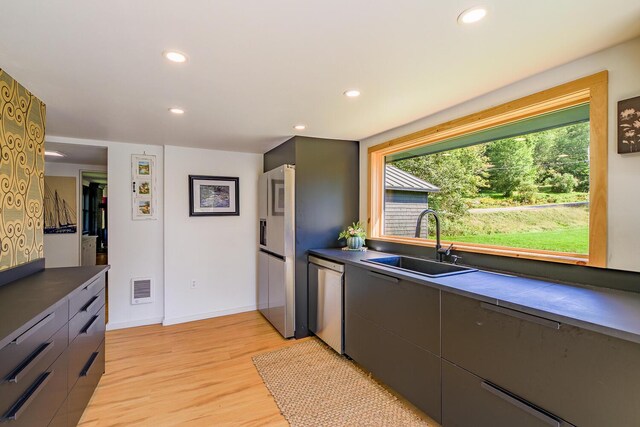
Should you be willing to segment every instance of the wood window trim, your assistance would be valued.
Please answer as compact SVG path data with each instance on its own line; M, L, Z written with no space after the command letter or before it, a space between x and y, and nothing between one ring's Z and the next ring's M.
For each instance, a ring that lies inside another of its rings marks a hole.
M435 246L433 241L419 238L386 236L382 234L382 226L384 195L384 164L385 156L405 150L524 119L533 116L589 102L590 106L590 138L589 255L563 253L550 251L522 249L501 246L452 242L456 250L562 263L606 267L607 245L607 168L608 146L608 71L601 72L469 115L443 123L368 148L368 226L371 239L429 247Z

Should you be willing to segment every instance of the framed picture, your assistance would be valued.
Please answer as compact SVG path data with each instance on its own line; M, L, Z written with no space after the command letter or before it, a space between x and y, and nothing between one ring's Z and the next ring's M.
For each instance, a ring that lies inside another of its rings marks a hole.
M285 189L284 180L271 180L271 192L272 198L271 203L273 216L283 216L285 211Z
M137 216L142 217L152 216L151 200L138 200L137 203Z
M618 144L617 148L619 154L634 153L640 152L640 96L624 100L618 102Z
M190 207L189 216L239 216L239 178L235 177L201 176L199 175L189 175L189 203Z
M140 177L147 177L151 175L151 163L149 159L138 159L137 162L137 175Z
M156 200L155 193L156 188L155 185L156 181L155 174L155 156L143 154L134 154L132 157L132 218L135 220L153 220L157 218Z
M44 187L45 191L43 199L44 211L44 234L72 234L77 232L77 218L76 214L77 206L76 189L77 191L76 177L71 177L44 176Z

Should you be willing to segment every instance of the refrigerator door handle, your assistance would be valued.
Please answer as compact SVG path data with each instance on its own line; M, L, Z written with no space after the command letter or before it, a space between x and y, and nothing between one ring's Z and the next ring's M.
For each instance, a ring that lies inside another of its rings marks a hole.
M267 220L265 219L260 219L260 245L265 246L267 246Z

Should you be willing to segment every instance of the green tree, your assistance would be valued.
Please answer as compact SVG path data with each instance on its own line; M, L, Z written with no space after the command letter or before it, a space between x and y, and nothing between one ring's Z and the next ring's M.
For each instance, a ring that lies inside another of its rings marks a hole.
M479 189L487 186L486 178L487 160L484 144L465 148L456 149L440 153L431 154L394 162L393 165L440 188L440 192L430 195L430 207L442 213L444 217L454 218L466 214L468 208L465 198L471 198L477 196Z
M553 169L561 174L570 174L578 180L577 191L588 191L589 187L589 148L590 134L589 123L587 122L558 129L558 133L556 137L555 148L557 154L556 161Z
M557 174L570 174L578 180L577 191L588 191L589 183L589 140L590 134L589 123L585 122L526 135L527 141L534 145L534 159L537 170L537 184L542 185Z
M536 168L534 162L534 144L526 140L521 140L518 138L509 138L488 143L486 152L492 166L489 170L489 181L493 190L503 193L506 197L510 197L520 188L530 188L536 177Z

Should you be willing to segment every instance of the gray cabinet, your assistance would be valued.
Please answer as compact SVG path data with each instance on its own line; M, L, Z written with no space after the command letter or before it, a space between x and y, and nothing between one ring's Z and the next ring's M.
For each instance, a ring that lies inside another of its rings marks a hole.
M45 311L37 315L2 340L8 343L0 349L0 376L4 379L0 383L0 421L8 426L44 427L48 426L63 427L76 425L104 370L104 339L105 323L104 272L97 274L94 266L94 272L76 285L64 283L61 277L47 277L47 273L39 273L44 277L41 283L34 279L21 279L28 282L23 289L19 280L4 286L0 291L6 296L22 296L24 291L33 296L27 299L38 310L42 307L48 307ZM0 310L0 322L11 320ZM69 291L58 293L62 286L69 286ZM63 269L56 269L55 275L64 273ZM67 272L73 272L75 268L68 268ZM20 305L24 311L28 309Z
M442 297L442 357L481 378L506 390L522 399L571 423L582 427L597 426L636 426L640 421L640 407L634 402L640 394L640 345L531 315L443 292ZM444 420L448 416L445 403ZM445 389L449 386L445 375Z
M440 307L439 290L423 285L365 269L347 266L346 273L346 280L348 284L348 310L357 313L412 343L437 355L440 355Z
M554 416L513 396L496 386L444 360L442 360L442 378L443 382L442 393L443 414L442 423L444 427L543 427L556 426L569 427L569 424Z
M436 420L440 420L440 357L436 354L439 350L439 291L411 282L399 280L363 269L347 265L345 279L345 353L376 377Z

